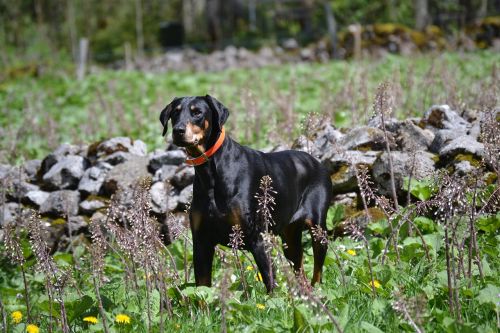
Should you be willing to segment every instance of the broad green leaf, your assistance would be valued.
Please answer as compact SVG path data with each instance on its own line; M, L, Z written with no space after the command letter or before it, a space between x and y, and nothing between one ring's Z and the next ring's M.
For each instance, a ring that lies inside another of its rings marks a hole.
M476 299L480 304L485 305L491 306L494 308L499 301L500 303L500 287L489 284L479 292L478 296L476 296Z
M383 333L385 332L381 330L377 327L365 321L362 321L360 327L365 331L371 333Z

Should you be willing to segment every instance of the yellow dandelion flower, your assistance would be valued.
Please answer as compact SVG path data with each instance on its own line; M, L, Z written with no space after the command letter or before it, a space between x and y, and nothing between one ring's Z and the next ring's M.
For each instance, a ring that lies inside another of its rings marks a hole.
M28 326L27 324L26 331L28 333L39 333L39 327L33 324L29 324Z
M349 255L354 256L358 255L357 254L355 250L354 249L350 249L346 251Z
M180 325L178 324L177 324L174 326L178 329L180 329Z
M96 324L98 323L98 319L94 316L87 316L89 317L85 317L84 316L83 321L91 324Z
M261 274L260 272L256 274L255 277L255 281L263 281L263 279Z
M254 268L252 265L248 265L246 268L247 271L251 271L255 269Z
M265 305L260 303L257 303L256 305L257 309L262 310L266 309L265 308Z
M122 324L130 324L131 319L128 315L122 314L117 314L115 320L116 322Z
M382 285L381 284L378 280L374 279L376 280L370 281L369 285L370 283L370 286L372 286L378 289L381 288Z
M15 311L11 313L12 322L16 324L20 323L23 317L21 311Z

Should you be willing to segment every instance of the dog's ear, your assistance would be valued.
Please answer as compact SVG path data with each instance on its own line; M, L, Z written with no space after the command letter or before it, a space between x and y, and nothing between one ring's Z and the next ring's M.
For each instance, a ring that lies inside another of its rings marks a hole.
M214 122L216 126L218 126L219 130L223 128L222 127L225 123L229 115L229 110L221 103L216 99L209 95L205 95L205 99L210 107L214 113L213 114L215 115Z
M172 108L173 110L173 105L179 98L177 98L177 97L173 99L172 102L167 105L161 112L160 117L159 119L163 127L163 131L162 136L165 136L168 128L168 122L171 116Z

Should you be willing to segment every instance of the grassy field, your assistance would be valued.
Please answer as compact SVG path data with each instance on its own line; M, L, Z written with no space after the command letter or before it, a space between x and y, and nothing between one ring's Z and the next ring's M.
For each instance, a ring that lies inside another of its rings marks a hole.
M380 197L370 195L368 188L363 188L361 195L375 200L367 215L361 210L354 215L341 205L331 207L328 214L328 228L347 220L348 229L358 237L328 238L329 248L324 268L323 283L312 289L293 274L283 256L279 240L270 240L269 245L277 272L278 288L268 296L250 255L229 246L218 246L213 271L213 288L194 288L190 231L173 217L167 221L174 236L172 244L164 246L148 213L146 188L139 187L129 210L111 204L106 222L90 224L91 239L73 235L72 246L62 252L50 253L42 239L44 221L35 214L22 222L23 228L3 228L4 242L0 244L0 327L5 324L5 332L71 331L76 332L326 332L339 328L345 332L497 332L500 327L500 215L493 199L499 199L498 184L481 184L473 174L462 179L445 177L412 183L413 204L389 211ZM232 109L228 128L238 140L258 147L291 141L301 130L301 120L310 112L327 114L338 127L363 123L372 113L371 106L376 87L384 80L391 82L397 117L420 116L431 104L448 103L458 108L481 108L499 97L487 94L497 91L499 54L485 53L449 54L409 58L389 57L380 60L292 66L198 74L179 73L159 74L100 71L78 82L62 72L35 79L23 78L0 85L2 161L16 162L33 157L42 157L61 142L87 142L118 135L125 135L146 141L151 149L163 147L158 112L175 96L211 93ZM312 252L309 235L304 234L304 269L310 279L312 272ZM115 217L117 209L129 228L123 228Z
M447 103L459 109L464 107L477 108L485 98L486 87L498 83L498 68L494 65L500 63L500 54L487 51L467 54L430 54L405 58L396 56L352 62L339 61L326 64L287 65L250 70L232 70L216 73L169 73L163 74L99 70L79 82L62 69L48 73L39 78L26 77L0 83L0 162L11 162L42 157L62 142L87 143L115 136L127 136L145 141L151 149L162 147L161 129L158 120L159 111L176 96L212 94L232 110L228 126L232 135L242 142L259 148L284 142L289 143L300 131L301 120L310 112L328 115L338 128L366 122L372 113L372 104L377 86L384 80L392 83L396 117L419 116L432 104Z
M500 213L488 211L486 202L478 198L489 198L494 188L472 188L458 182L452 191L446 181L430 192L421 190L429 185L422 183L414 187L414 194L426 199L391 214L392 230L386 217L372 218L366 229L359 227L359 220L351 224L357 226L359 238L330 239L322 284L312 290L293 274L281 251L279 241L269 242L277 272L278 289L268 296L255 266L248 256L235 248L218 246L213 273L214 288L193 287L191 242L190 232L173 219L169 220L169 227L175 231L175 240L167 247L163 246L147 215L147 208L140 190L131 208L120 212L129 226L128 230L118 226L112 217L103 224L91 224L92 242L75 236L70 252L57 252L50 257L40 236L43 232L42 223L35 214L28 222L29 240L25 229L7 229L0 264L0 316L7 325L7 332L25 332L27 324L34 324L45 332L51 327L60 332L62 317L73 332L102 332L105 326L111 332L191 332L195 330L206 332L331 332L337 324L344 332L458 332L497 332L500 295ZM305 271L310 277L312 272L312 255L310 240L305 237ZM343 207L338 205L330 209L328 221L332 223L345 219ZM477 247L472 243L469 222L473 214L477 235ZM424 205L441 214L424 214ZM475 196L477 206L467 206L471 195ZM409 230L405 217L412 221L413 231ZM29 298L30 315L24 297L25 293ZM449 204L460 208L446 211Z

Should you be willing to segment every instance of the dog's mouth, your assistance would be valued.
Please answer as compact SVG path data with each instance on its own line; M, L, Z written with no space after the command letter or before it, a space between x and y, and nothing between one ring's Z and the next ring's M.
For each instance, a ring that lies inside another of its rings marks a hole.
M201 140L198 138L192 138L191 140L187 140L182 136L183 137L178 137L174 136L173 138L173 142L176 146L181 147L187 148L191 147L198 146Z

